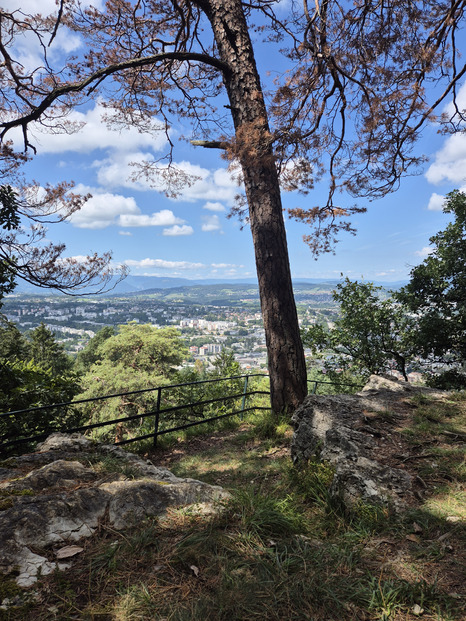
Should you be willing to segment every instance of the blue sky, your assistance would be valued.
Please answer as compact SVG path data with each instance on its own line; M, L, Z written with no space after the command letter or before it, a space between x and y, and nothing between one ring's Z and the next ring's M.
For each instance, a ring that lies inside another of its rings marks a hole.
M241 279L255 277L254 255L250 231L234 218L226 219L238 189L218 151L196 148L185 142L176 142L175 160L181 168L201 178L190 187L185 187L176 200L166 198L143 182L130 181L131 170L130 162L155 159L163 154L167 144L162 131L154 138L130 128L120 132L109 130L101 120L102 105L96 100L91 105L71 113L70 120L85 124L79 132L72 134L47 134L34 131L37 154L26 169L27 175L43 184L73 179L80 191L93 193L93 197L69 222L50 226L48 235L49 239L66 243L68 256L81 256L93 252L112 251L115 263L125 263L134 275L170 276L196 279L205 278ZM430 158L421 175L404 179L398 191L382 200L366 203L369 211L352 219L358 231L356 237L343 232L333 255L323 255L315 261L301 237L309 231L303 225L287 219L286 225L293 278L338 278L341 274L354 278L389 282L407 279L411 268L427 255L429 237L446 226L449 218L441 212L442 196L455 188L466 189L466 135L439 136L434 127L428 127L417 147L417 152ZM306 207L324 200L326 187L322 186L306 197L283 194L284 207ZM79 39L68 38L57 39L57 52L72 52L80 46ZM34 52L24 42L24 57L34 63ZM173 127L173 138L186 132L186 128ZM463 105L466 100L466 86L459 92ZM353 204L354 199L342 197L342 203ZM31 0L20 3L26 11Z

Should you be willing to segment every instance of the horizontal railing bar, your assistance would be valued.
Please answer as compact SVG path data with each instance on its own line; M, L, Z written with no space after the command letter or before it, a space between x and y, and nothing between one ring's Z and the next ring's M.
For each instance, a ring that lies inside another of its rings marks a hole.
M264 391L252 391L247 393L241 393L229 396L219 397L214 399L202 401L197 402L183 405L175 406L158 411L160 415L167 412L173 412L185 409L192 406L207 405L228 400L242 397L246 394L246 396L259 395L257 394L266 395L271 394L265 391ZM156 414L156 411L151 411L151 412L140 415L144 417Z
M255 410L270 410L270 407L253 406L252 407L221 415L198 421L191 422L184 425L172 428L155 433L154 432L141 436L125 440L115 443L116 446L126 444L140 440L151 438L173 432L182 430L187 428L221 419Z
M83 426L66 429L66 433L74 433L98 428L122 422L127 422L138 419L143 419L155 415L156 411L151 411L111 420L97 423L93 423ZM235 395L221 397L211 400L202 401L164 409L159 411L160 414L182 410L192 406L207 405L218 402L223 402L237 398L243 397L245 393L240 393ZM0 449L5 447L37 440L44 439L54 432L60 431L60 427L54 430L49 430L46 434L13 440L0 444ZM265 391L249 391L245 396L250 396L259 394L264 395L270 395ZM202 419L202 423L208 419Z
M309 379L308 378L307 383L322 384L327 384L341 386L359 387L363 388L363 385L348 383L333 382L321 380L317 380Z
M65 402L40 406L8 412L0 413L0 418L3 417L20 414L27 412L35 412L46 409L71 405L75 405L117 397L150 392L172 388L176 388L194 385L225 381L247 377L269 377L265 374L245 374L224 378L216 378L208 380L200 380L195 382L191 382L176 384L172 384L162 385L158 387L120 393L116 393L92 398L78 400L69 402Z
M51 433L59 431L68 433L83 432L101 427L147 418L151 416L165 414L221 402L225 403L232 400L257 395L271 395L268 391L255 390L246 393L242 392L234 395L229 395L207 400L195 402L143 413L67 429L55 427L41 434L0 443L0 449L18 444L46 439ZM108 395L69 402L40 406L0 414L0 419L7 416L30 413L48 409L82 404L117 397L153 392L172 389L211 383L227 382L231 380L253 377L269 377L265 374L259 372L254 374L245 374L223 378L216 378L176 384L168 384L157 387ZM271 407L255 406L214 417L203 418L179 426L121 441L114 444L125 444L177 431L246 412L257 410L269 410ZM335 385L335 382L309 379L307 383L313 383L316 391L318 384L328 384ZM362 387L357 384L346 383L336 384L341 386Z

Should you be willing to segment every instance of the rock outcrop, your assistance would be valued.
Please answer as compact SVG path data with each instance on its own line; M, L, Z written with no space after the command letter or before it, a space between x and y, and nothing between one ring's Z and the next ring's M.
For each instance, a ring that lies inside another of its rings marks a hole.
M294 434L292 439L291 452L294 463L305 462L315 457L328 462L334 467L335 473L331 488L331 494L340 498L349 507L361 502L389 505L396 509L410 499L413 492L413 479L403 467L393 467L390 457L397 450L396 446L388 446L390 430L386 434L379 422L386 420L396 421L396 417L402 417L408 408L407 401L420 392L439 396L438 392L380 376L372 376L362 391L354 395L316 396L309 395L293 416Z
M44 575L65 564L56 562L54 552L70 543L92 535L101 524L105 523L119 531L149 516L163 516L168 507L195 505L201 510L212 510L215 502L227 498L229 494L221 488L191 479L180 479L167 470L115 446L99 445L80 435L54 434L38 447L37 452L7 460L0 470L0 573L7 574L14 572L19 586L28 586L34 583L38 572Z

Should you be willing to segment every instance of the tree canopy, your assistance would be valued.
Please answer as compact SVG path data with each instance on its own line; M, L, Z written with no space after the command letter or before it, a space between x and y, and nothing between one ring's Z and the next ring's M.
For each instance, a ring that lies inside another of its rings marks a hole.
M401 302L415 315L417 328L416 337L418 352L424 357L464 364L466 359L466 193L455 190L447 195L444 205L444 212L452 215L454 219L444 230L431 237L432 251L421 264L412 269L409 283L398 292L397 299Z
M187 353L187 349L174 328L155 328L148 324L144 325L133 323L119 326L116 334L99 333L93 338L98 341L94 353L95 361L83 376L81 381L82 389L79 399L84 399L153 388L169 383L175 367L180 364ZM103 401L97 401L83 407L84 416L91 422L99 422L120 417L140 414L155 409L157 400L157 391L138 394L123 395ZM139 419L132 423L126 423L130 428L136 424L144 424ZM106 430L105 434L112 433Z
M0 412L7 412L70 401L79 390L78 377L71 371L72 363L61 347L56 341L54 335L42 324L30 333L30 339L24 336L13 323L0 316ZM80 414L70 408L62 407L46 409L16 416L2 417L0 421L0 443L39 433L50 433L58 428L71 427L80 420Z
M395 369L407 380L407 366L417 353L412 341L415 321L406 313L406 309L389 297L385 299L381 298L382 289L369 282L350 281L347 277L343 283L338 284L333 296L334 300L339 304L339 316L329 331L320 325L311 326L303 335L304 343L315 353L326 354L330 359L329 368L345 370L351 368L353 372L360 373L364 375L379 374Z
M244 186L245 197L234 209L248 218L252 233L268 353L272 406L277 411L295 407L306 394L306 369L292 288L280 188L309 192L317 179L329 179L328 201L290 210L289 215L315 227L304 239L315 252L329 250L339 230L353 230L347 217L365 207L343 207L336 202L336 192L340 187L356 197L379 197L396 188L402 175L424 161L413 149L423 124L435 118L448 131L458 131L466 116L455 104L450 115L434 117L447 97L455 98L459 81L466 72L456 43L463 23L466 0L396 0L382 4L377 0L331 0L282 3L274 0L108 0L101 9L77 1L59 1L55 14L45 15L2 10L0 98L5 117L0 126L0 137L7 142L11 128L21 127L25 149L36 150L29 129L37 122L53 131L73 131L65 116L75 106L99 95L104 98L110 125L132 125L147 133L165 130L170 147L174 146L169 130L178 118L191 124L192 136L200 144L223 149ZM133 177L143 176L172 196L189 178L175 165L171 148L165 160L135 165ZM284 57L287 66L266 93L256 62L255 47L261 40ZM65 58L52 52L59 32L72 32L81 36L86 52ZM20 62L16 43L21 36L35 37L42 55L41 66L28 67Z
M29 356L36 364L45 369L51 369L54 376L66 374L71 371L73 364L72 360L65 352L63 345L57 342L53 333L46 326L43 322L29 333Z
M81 351L77 354L75 362L75 370L80 373L86 373L93 364L102 359L102 354L100 350L100 347L105 340L115 335L115 329L110 326L105 326L95 334Z

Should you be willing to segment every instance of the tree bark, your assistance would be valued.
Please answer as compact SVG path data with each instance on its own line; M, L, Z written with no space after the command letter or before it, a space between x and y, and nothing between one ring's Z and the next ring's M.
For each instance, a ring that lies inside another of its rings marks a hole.
M205 13L211 24L221 60L228 65L230 70L224 73L224 81L229 99L235 130L235 153L241 164L249 210L249 218L254 246L262 314L265 330L271 391L271 406L274 412L292 412L301 402L307 394L307 380L304 353L300 335L297 312L293 292L277 167L273 153L267 113L246 20L240 0L200 0L197 4Z

